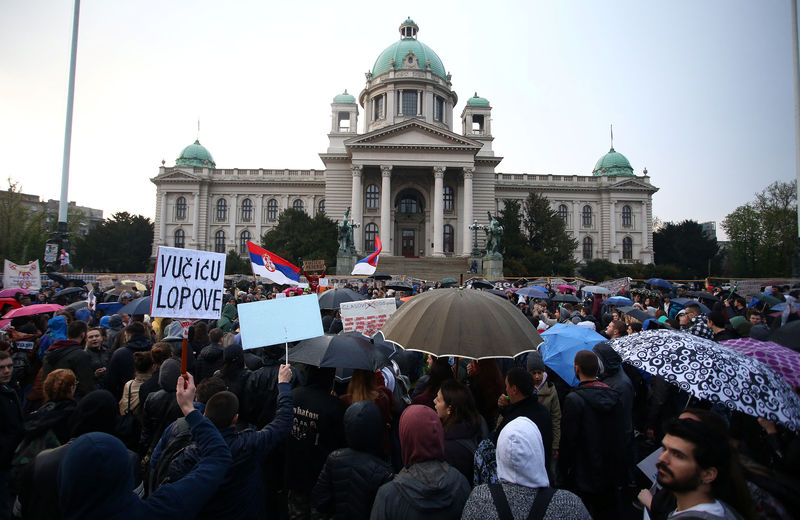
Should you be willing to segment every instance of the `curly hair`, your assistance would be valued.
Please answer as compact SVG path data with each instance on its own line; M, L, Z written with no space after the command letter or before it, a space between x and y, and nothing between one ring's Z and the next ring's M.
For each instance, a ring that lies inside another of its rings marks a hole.
M55 369L46 378L43 384L43 390L45 402L69 399L74 401L74 387L77 383L77 379L74 373L68 369Z

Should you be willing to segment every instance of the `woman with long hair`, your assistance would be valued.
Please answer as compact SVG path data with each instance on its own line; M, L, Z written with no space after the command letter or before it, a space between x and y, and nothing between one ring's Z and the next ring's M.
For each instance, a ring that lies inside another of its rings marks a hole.
M474 452L481 440L487 436L488 428L476 408L472 394L466 386L453 379L443 381L434 400L434 407L443 425L445 444L445 460L460 471L471 484L473 480L473 464Z
M424 390L413 398L412 404L419 404L434 408L433 402L442 383L446 380L453 379L453 372L447 357L435 358L431 355L429 359L431 363L430 368ZM422 377L418 383L418 387L423 381Z
M383 448L384 456L390 455L391 451L391 442L390 435L392 415L394 408L394 400L393 395L384 385L379 385L375 372L371 371L355 369L348 385L347 393L339 397L348 407L354 403L365 400L374 402L378 407L381 412L384 427L383 430Z

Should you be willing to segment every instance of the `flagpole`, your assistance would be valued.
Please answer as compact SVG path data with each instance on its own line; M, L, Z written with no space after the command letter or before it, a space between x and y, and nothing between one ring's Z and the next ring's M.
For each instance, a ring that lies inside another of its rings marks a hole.
M75 75L76 68L78 35L80 4L80 0L75 0L74 7L72 37L68 89L67 109L62 166L61 191L60 195L58 221L58 237L62 242L60 246L68 252L70 248L67 233L68 203L68 190L70 155L74 97Z

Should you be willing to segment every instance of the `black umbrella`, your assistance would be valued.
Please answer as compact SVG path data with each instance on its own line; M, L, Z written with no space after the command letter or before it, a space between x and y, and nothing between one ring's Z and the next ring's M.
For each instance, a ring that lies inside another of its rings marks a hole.
M382 349L375 346L368 337L358 333L344 333L334 336L321 336L302 341L290 351L289 358L290 363L298 362L323 367L358 369L372 371L376 370L385 365L387 358Z
M80 300L67 305L68 308L71 308L77 311L77 310L81 309L88 308L88 301L84 300Z
M371 277L375 280L390 280L393 276L385 273L379 273L375 272Z
M483 279L474 279L470 282L473 289L494 289L494 284L493 284L487 280Z
M63 298L73 297L81 293L85 293L87 292L84 288L80 287L69 287L71 288L64 289L60 291L54 295L54 299L57 300Z
M410 283L406 282L393 282L385 285L385 289L392 289L396 291L400 291L413 292L413 287Z
M149 314L151 305L151 295L133 300L119 309L118 314L139 315Z
M695 304L699 306L702 313L706 314L710 313L710 309L705 305L699 301L688 298L674 298L671 300L672 304L677 304L681 309L693 304Z
M653 317L646 312L634 307L624 307L619 309L619 310L637 320L641 323Z
M350 289L343 288L341 289L331 289L319 294L318 301L321 310L339 310L341 303L365 300L364 296Z
M719 301L719 298L710 293L702 291L690 291L686 293L699 299L703 299L712 301L716 302Z
M580 301L575 295L571 294L558 294L552 298L552 302L575 303L579 303Z
M771 341L793 350L800 352L800 320L795 320L784 325L772 332L769 337L769 341Z

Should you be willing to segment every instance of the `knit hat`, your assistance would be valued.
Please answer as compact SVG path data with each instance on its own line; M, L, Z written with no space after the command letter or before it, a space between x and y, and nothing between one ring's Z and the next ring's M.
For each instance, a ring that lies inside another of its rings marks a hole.
M239 344L231 344L224 348L223 355L223 361L226 363L232 362L238 359L240 361L244 359L243 347Z
M533 351L528 354L526 366L529 372L535 370L545 371L545 365L543 361L543 357L541 351Z
M119 405L113 395L107 390L94 390L85 395L79 402L71 418L71 437L77 437L85 433L93 432L115 433Z
M118 314L114 314L110 317L109 324L109 328L116 331L121 330L123 326L122 317Z
M160 368L158 382L161 389L171 392L176 390L177 382L180 375L180 361L171 358L163 362Z

